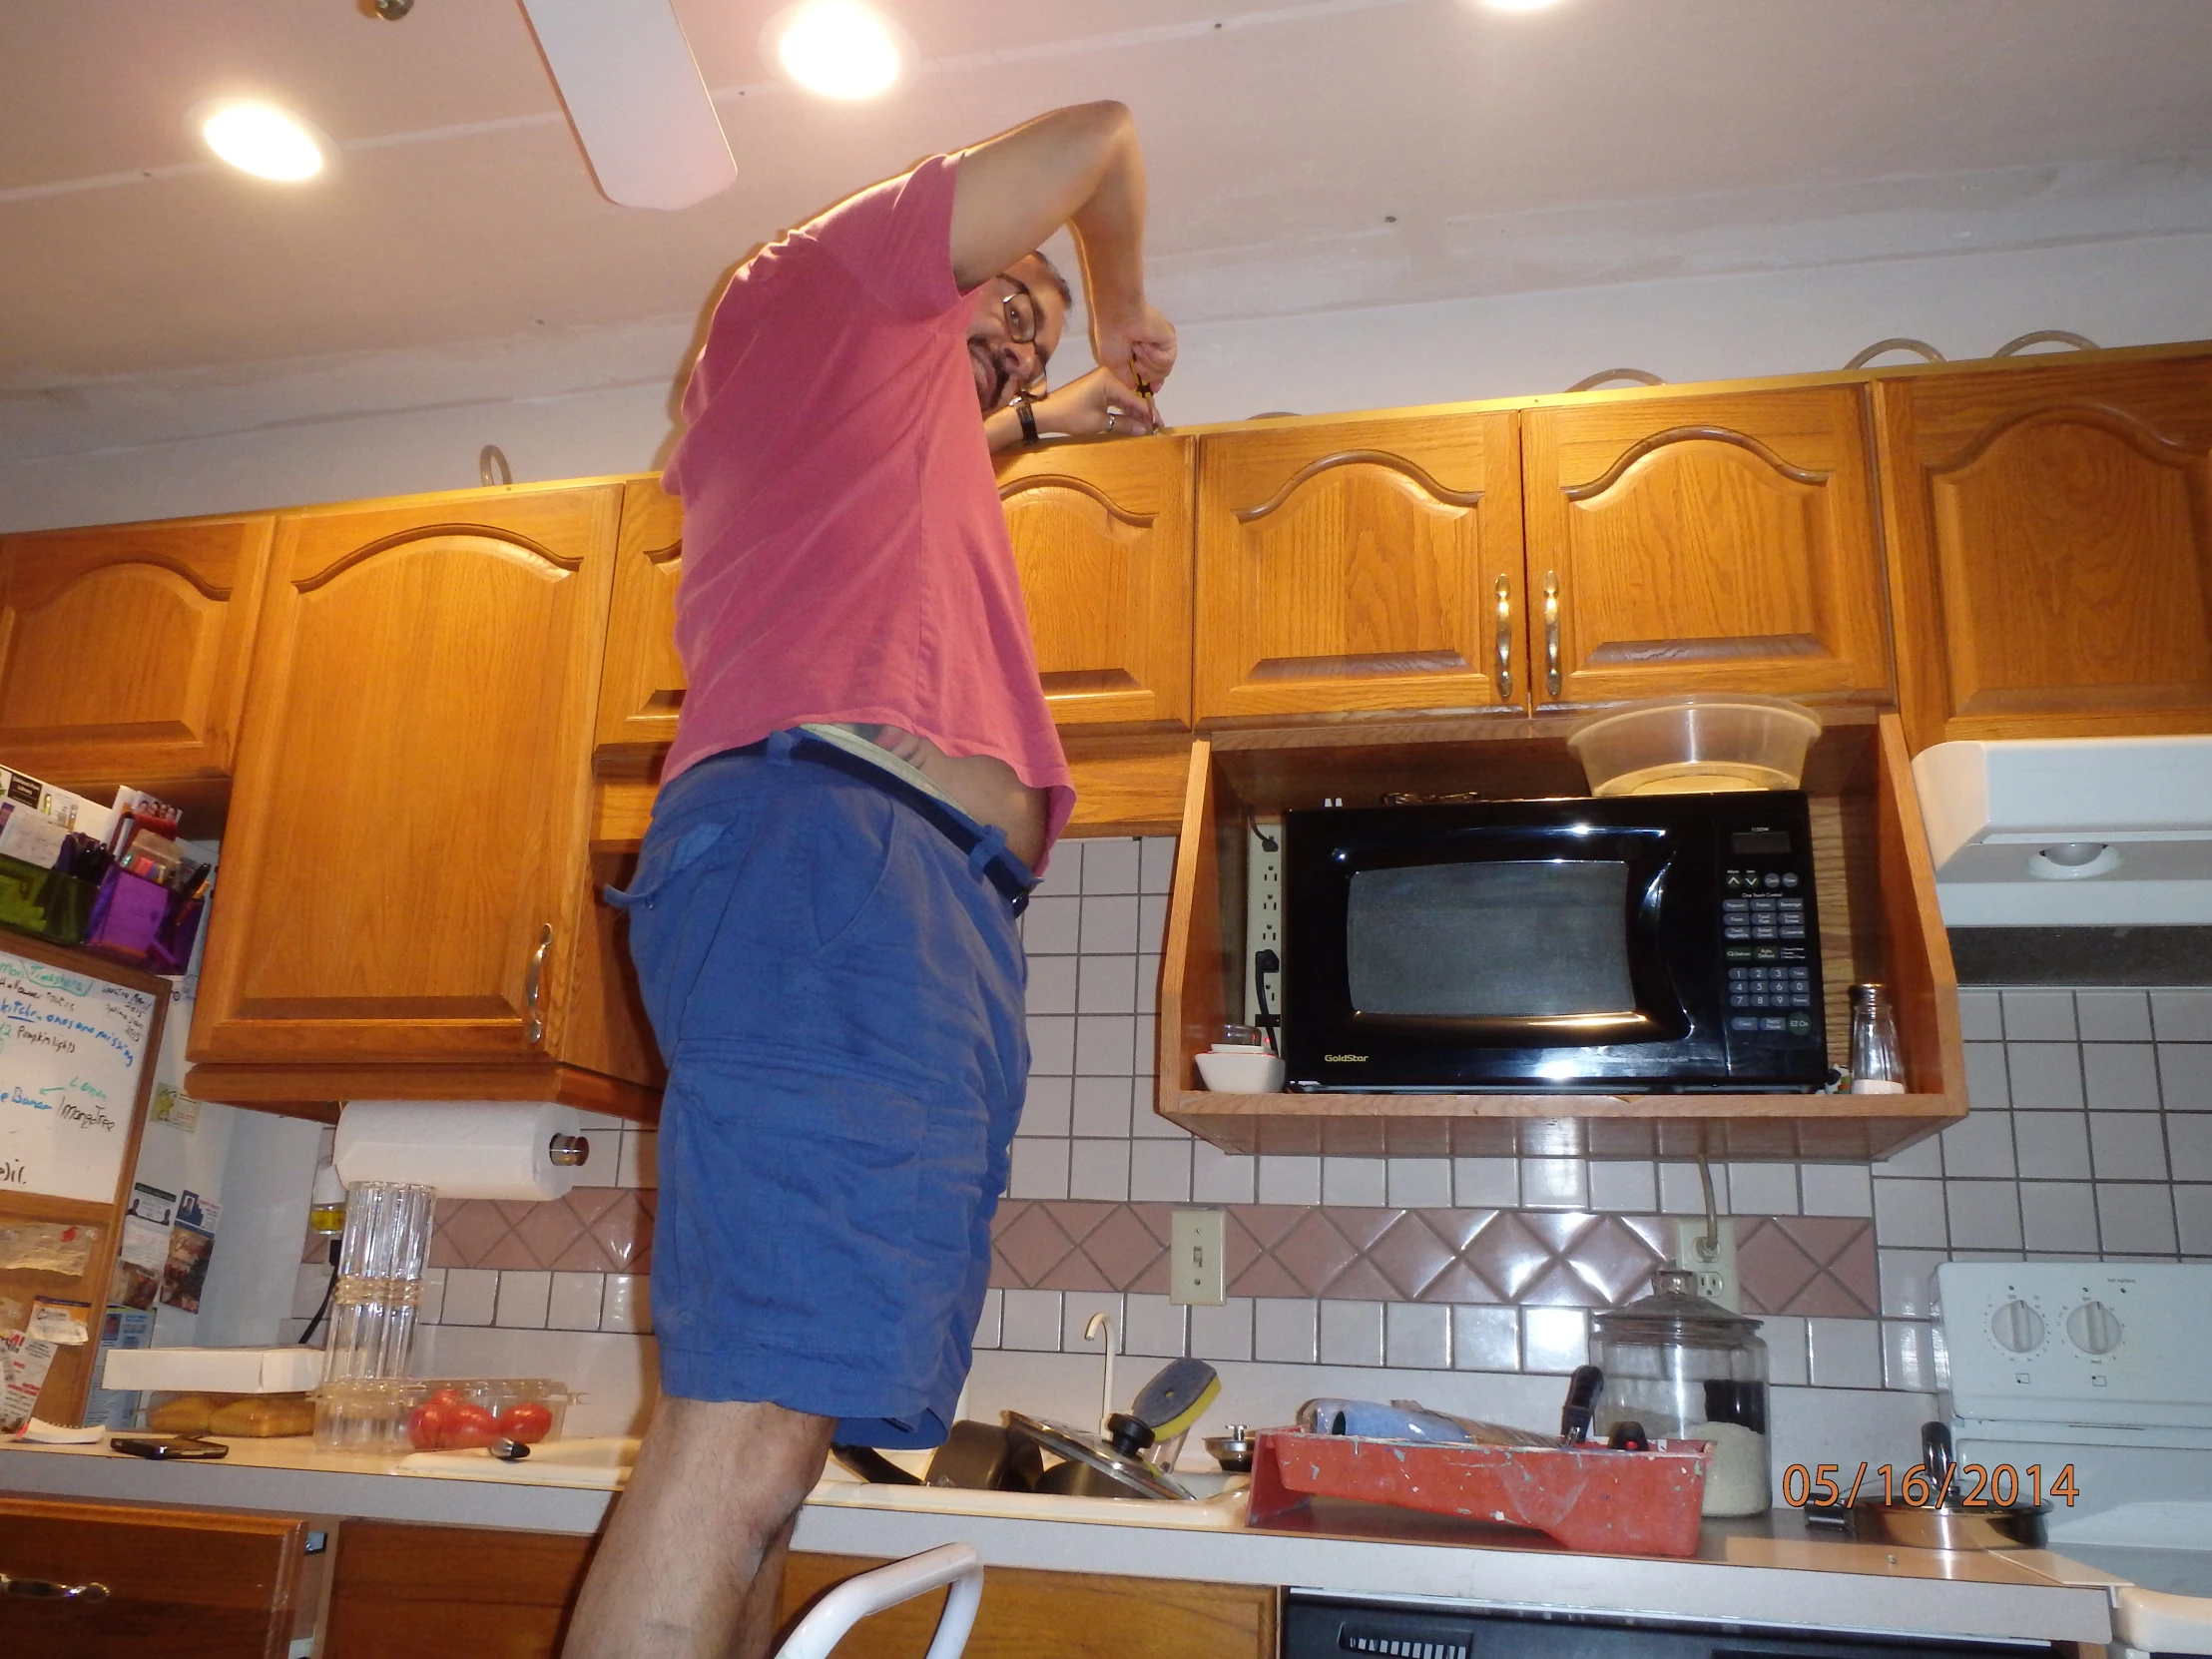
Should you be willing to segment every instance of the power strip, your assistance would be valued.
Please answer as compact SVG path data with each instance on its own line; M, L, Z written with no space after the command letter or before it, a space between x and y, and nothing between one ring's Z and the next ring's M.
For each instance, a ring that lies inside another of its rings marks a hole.
M1246 941L1243 962L1245 985L1244 1023L1255 1023L1260 1015L1253 955L1264 948L1282 952L1281 911L1282 855L1280 851L1283 826L1279 820L1248 820L1246 839L1247 875ZM1276 1014L1281 1012L1281 975L1271 975L1270 1000ZM1270 839L1276 844L1271 851L1267 843Z

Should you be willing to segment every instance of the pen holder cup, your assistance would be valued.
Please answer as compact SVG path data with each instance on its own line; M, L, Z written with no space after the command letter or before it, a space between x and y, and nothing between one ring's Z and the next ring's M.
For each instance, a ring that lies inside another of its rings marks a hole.
M120 868L111 868L102 880L82 936L85 947L106 956L162 972L181 971L190 958L205 904L204 895L188 898L157 882Z
M43 868L0 854L0 925L63 944L77 944L85 938L97 900L97 890L91 883L60 871Z

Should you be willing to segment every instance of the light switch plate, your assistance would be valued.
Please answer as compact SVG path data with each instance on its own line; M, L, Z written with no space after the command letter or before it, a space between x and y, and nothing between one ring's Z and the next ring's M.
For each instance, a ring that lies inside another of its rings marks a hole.
M1226 1213L1218 1209L1178 1209L1172 1215L1169 1301L1174 1305L1199 1306L1223 1306L1225 1302L1225 1267Z
M1707 1224L1703 1217L1676 1218L1675 1264L1697 1273L1697 1295L1735 1313L1741 1311L1742 1300L1733 1219L1721 1216L1717 1223L1717 1248L1709 1258L1702 1253Z

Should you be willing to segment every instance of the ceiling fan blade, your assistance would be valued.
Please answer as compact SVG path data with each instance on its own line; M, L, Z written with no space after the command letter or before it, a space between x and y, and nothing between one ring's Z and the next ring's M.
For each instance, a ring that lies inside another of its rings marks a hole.
M738 173L713 103L669 0L520 0L602 193L612 202L629 207L680 209L707 199L732 185Z

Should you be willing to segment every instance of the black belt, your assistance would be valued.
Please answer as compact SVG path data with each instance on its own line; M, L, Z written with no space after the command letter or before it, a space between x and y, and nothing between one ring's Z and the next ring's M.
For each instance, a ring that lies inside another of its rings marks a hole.
M1004 832L991 826L979 830L974 822L935 796L887 770L810 733L792 732L789 756L834 770L867 784L910 808L953 843L1008 900L1014 915L1024 911L1037 878L1006 848ZM732 756L767 756L773 739L764 739L747 746L719 752L710 761Z

